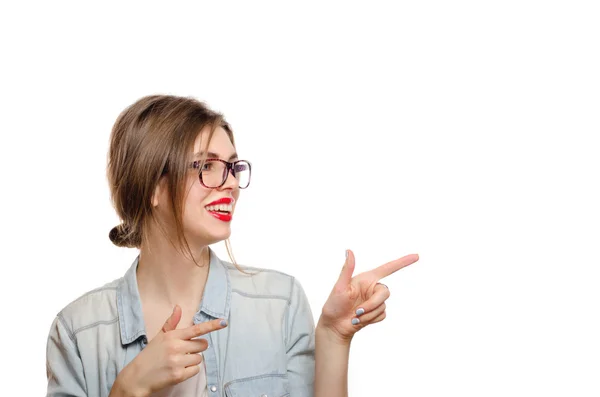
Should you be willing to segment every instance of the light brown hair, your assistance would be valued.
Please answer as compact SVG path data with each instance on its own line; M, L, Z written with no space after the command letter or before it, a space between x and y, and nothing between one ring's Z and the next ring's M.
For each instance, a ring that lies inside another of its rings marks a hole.
M190 247L184 236L182 219L184 202L186 176L189 171L189 162L194 143L200 131L209 126L208 145L216 128L221 127L226 131L234 147L235 143L232 130L221 114L212 110L204 103L193 98L168 95L152 95L141 98L126 108L117 118L111 132L107 171L112 203L122 223L110 231L109 238L116 246L140 248L145 238L145 232L148 228L149 222L153 221L152 197L162 175L168 179L166 185L171 200L170 204L175 223L176 239L172 244L193 259ZM231 250L229 239L226 239L226 247L233 264L235 264ZM206 160L205 153L200 164Z

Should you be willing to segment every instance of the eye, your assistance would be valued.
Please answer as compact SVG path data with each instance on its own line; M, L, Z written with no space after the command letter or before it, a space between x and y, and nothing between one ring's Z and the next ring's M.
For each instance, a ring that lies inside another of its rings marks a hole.
M235 172L242 172L246 170L247 170L247 165L242 163L241 164L237 164L235 167Z

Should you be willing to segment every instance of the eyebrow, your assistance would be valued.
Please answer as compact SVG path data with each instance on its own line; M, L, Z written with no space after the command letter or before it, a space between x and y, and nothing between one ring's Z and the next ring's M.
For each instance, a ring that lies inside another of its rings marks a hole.
M207 158L220 158L218 154L213 152L208 152L207 154ZM238 159L238 155L237 153L233 153L229 158L228 160L230 161L236 159ZM204 152L202 151L199 152L194 154L195 157L200 158Z

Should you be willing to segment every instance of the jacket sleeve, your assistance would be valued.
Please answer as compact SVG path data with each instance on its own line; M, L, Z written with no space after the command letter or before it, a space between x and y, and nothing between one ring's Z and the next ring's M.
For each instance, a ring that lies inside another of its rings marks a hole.
M295 278L292 283L292 290L286 314L286 338L287 372L289 384L290 397L313 397L314 393L315 349L315 326L313 317L307 297L302 287Z
M47 391L47 397L86 397L87 393L82 361L79 354L74 335L69 330L62 315L59 313L52 323L47 342L46 361L46 368L48 384Z

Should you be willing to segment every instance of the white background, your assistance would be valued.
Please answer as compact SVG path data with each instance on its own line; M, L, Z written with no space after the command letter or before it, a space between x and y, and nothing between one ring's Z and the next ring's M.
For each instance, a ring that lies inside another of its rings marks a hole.
M79 295L123 275L137 252L112 246L106 234L118 222L111 206L104 172L110 127L121 110L142 96L157 93L195 96L225 114L235 131L239 154L254 163L252 186L242 193L233 224L232 242L237 261L243 264L274 268L295 275L305 287L316 318L343 264L345 248L354 249L359 273L409 253L420 253L421 261L384 280L391 290L386 321L360 331L353 342L350 370L351 396L600 396L600 272L599 148L600 62L600 15L596 1L515 1L452 1L287 3L175 3L160 7L147 3L21 2L0 7L2 212L2 328L2 395L43 395L45 391L45 349L48 330L56 313ZM212 247L227 260L223 243Z

